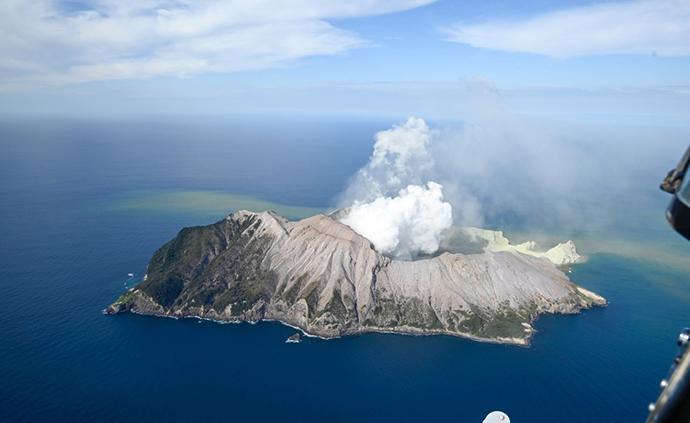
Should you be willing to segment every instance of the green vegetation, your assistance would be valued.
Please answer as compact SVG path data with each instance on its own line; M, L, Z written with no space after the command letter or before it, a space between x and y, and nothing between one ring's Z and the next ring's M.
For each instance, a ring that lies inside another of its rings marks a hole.
M183 281L177 274L170 274L163 278L154 278L150 279L150 282L145 282L146 285L141 287L142 291L146 293L160 305L167 308L171 307L182 291L183 287Z
M301 284L301 279L305 278L307 276L303 275L298 280L298 281L291 286L288 290L284 292L282 296L289 304L293 304L296 300L299 293L300 288Z
M462 332L476 334L480 332L486 324L486 320L478 309L472 306L472 311L466 313L462 313L464 320L460 321L457 327Z
M121 304L128 304L132 298L133 298L134 294L132 291L128 290L118 297L118 299L113 303L114 305Z
M214 309L219 312L225 309L228 305L232 304L232 312L234 316L252 308L256 302L262 299L268 302L269 298L263 290L260 281L255 281L247 280L245 281L239 281L235 283L223 293L217 297L213 305Z
M306 300L308 308L309 317L313 317L316 309L317 309L319 296L319 292L317 288L317 283L312 283L305 288L301 298Z
M582 292L580 290L576 290L577 295L588 304L591 305L594 301L592 298L586 295Z
M368 326L394 327L399 325L400 316L399 309L395 302L384 298L378 298L372 314L364 321L363 325Z
M504 313L493 316L479 333L479 335L487 338L506 337L514 337L523 338L525 335L524 327L522 325L524 318L514 311L507 311Z
M514 337L523 338L525 334L522 323L527 321L526 315L529 315L529 310L525 310L521 312L516 312L509 309L505 313L490 314L475 307L471 307L471 311L464 314L465 319L458 323L458 329L467 333L486 338L509 337Z
M349 313L345 305L342 300L340 291L336 289L331 300L326 306L322 314L329 312L335 316L342 318L347 317Z
M430 304L416 298L406 300L399 305L400 309L401 321L404 324L408 324L415 323L412 325L427 329L434 329L438 330L443 329L443 326L439 320Z

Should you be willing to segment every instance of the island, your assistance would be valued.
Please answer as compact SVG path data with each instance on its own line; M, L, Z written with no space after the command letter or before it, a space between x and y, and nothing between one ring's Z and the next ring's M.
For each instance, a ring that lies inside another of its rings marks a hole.
M332 338L368 332L378 332L425 335L446 334L488 342L527 345L534 334L532 323L543 313L577 313L584 309L607 304L604 298L575 284L547 257L524 254L517 249L487 250L471 254L446 252L416 260L396 260L378 253L371 242L332 216L318 215L297 221L289 221L271 211L260 212L238 211L211 225L185 228L153 254L142 282L122 295L104 311L108 314L126 312L179 318L194 317L223 322L279 321L314 336Z
M297 332L287 338L285 342L286 343L300 343L301 341L301 336L299 332Z

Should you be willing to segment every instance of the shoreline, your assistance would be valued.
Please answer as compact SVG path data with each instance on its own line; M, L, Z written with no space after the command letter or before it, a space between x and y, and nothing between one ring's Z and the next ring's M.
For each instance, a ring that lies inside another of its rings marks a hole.
M109 312L106 307L101 314L110 315L120 314L127 312L137 315L145 316L170 318L175 320L186 319L194 319L202 321L206 321L221 325L228 324L240 324L245 323L253 325L263 322L276 322L284 326L300 331L305 337L326 340L331 340L370 333L387 334L394 334L406 336L433 336L444 335L478 342L502 345L509 345L527 348L531 345L531 340L532 336L536 331L532 330L527 338L485 338L469 334L439 330L428 330L416 329L408 327L398 330L386 328L374 327L368 327L348 332L335 336L323 336L308 332L306 329L279 319L269 318L262 318L255 321L238 319L236 320L222 320L190 314L191 315L178 315L154 313L147 313L132 309L123 310L115 313Z

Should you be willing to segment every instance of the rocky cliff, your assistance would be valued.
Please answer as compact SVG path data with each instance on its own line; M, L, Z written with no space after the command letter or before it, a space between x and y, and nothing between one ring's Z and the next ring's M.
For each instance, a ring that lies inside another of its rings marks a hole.
M212 225L184 229L155 253L149 264L146 277L137 287L127 292L105 310L112 314L125 311L172 317L200 317L220 321L241 321L278 320L301 329L307 333L327 338L365 332L394 332L416 334L449 334L496 342L526 344L533 332L530 323L541 313L575 313L592 306L606 304L604 299L574 284L549 260L512 251L487 251L477 254L446 254L415 261L395 261L378 253L369 241L332 217L319 215L292 223L271 212L258 213L239 211Z

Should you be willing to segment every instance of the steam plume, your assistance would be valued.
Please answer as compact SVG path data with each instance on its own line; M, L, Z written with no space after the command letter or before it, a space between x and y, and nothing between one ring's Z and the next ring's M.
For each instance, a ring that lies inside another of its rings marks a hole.
M411 117L401 124L377 133L370 161L354 175L338 204L347 212L342 220L371 240L377 249L392 256L413 258L420 253L427 254L435 252L445 229L453 225L463 227L504 226L573 233L585 230L594 231L609 224L609 213L603 212L602 207L610 207L612 191L626 193L629 170L635 168L635 158L611 143L602 143L582 137L574 138L572 131L556 131L534 125L510 113L503 105L498 91L488 81L474 80L467 87L468 108L462 126L432 130L423 119Z
M438 250L442 232L452 226L452 206L443 200L443 186L429 179L434 170L435 164L428 148L433 134L424 120L410 117L406 122L376 134L373 152L368 164L355 175L344 195L341 203L348 211L342 221L370 240L381 253L403 258L412 258L421 253L430 254Z
M452 225L452 206L443 200L442 186L430 181L425 188L417 185L410 185L400 191L396 197L379 197L368 203L356 203L350 208L349 212L341 221L371 241L379 252L407 258L414 257L420 253L431 254L438 250L442 233Z
M378 132L375 136L375 143L372 155L368 164L357 172L347 189L343 197L344 206L349 206L353 201L366 202L371 201L379 197L394 195L409 185L422 185L434 168L434 161L428 149L431 139L431 132L425 121L411 116L401 125L395 125L390 129Z

